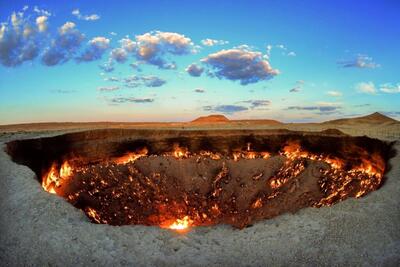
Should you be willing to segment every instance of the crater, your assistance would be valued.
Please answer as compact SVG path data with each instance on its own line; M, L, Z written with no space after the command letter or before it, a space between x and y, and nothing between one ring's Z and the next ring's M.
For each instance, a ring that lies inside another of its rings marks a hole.
M212 130L208 131L107 129L66 134L52 137L12 141L7 144L7 151L15 162L25 165L32 169L45 191L60 196L77 208L85 212L92 222L113 225L129 225L134 224L158 226L164 228L183 230L189 227L228 224L238 228L249 226L257 221L271 218L284 213L297 211L303 208L329 206L351 197L360 198L380 187L389 168L387 162L394 154L391 143L365 137L352 137L335 130L329 130L317 133L282 130L260 130L256 131L236 130Z

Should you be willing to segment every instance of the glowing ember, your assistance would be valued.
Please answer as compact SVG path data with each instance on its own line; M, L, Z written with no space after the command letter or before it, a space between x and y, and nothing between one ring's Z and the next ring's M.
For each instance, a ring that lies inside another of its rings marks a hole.
M176 230L184 230L191 226L193 222L188 216L184 216L182 219L178 219L173 223L169 226L168 227L169 229Z
M130 162L133 162L139 158L143 156L146 156L148 152L147 148L142 148L144 149L139 150L136 152L129 152L124 155L124 156L114 159L114 162L117 164L126 164Z
M174 144L174 149L172 153L171 153L175 158L179 159L183 158L187 158L189 155L189 151L185 148L181 147L177 144Z
M148 150L143 148L116 158L112 158L96 163L84 163L78 159L67 160L61 164L53 163L47 172L42 176L42 187L48 192L62 196L75 206L81 208L93 222L116 225L133 224L156 225L166 229L183 230L195 226L225 223L241 228L255 221L309 206L318 207L331 205L350 197L361 197L381 186L386 163L378 153L370 154L358 148L352 148L359 157L355 159L309 152L303 149L298 142L288 142L277 152L255 151L249 142L243 150L237 149L225 154L203 150L194 153L176 143L171 151L149 156Z

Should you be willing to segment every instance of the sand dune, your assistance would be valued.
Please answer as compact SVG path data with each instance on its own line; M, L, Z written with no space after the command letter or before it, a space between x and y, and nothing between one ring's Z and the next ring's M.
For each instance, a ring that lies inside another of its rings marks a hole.
M213 123L218 122L216 123L225 122L225 123L231 121L223 115L215 114L216 115L202 116L197 118L190 122L193 123Z
M400 122L394 119L384 115L378 112L376 112L369 115L364 116L360 117L350 118L346 118L328 121L323 123L325 124L329 123L330 124L343 124L341 125L348 124L383 124L400 123Z
M270 119L257 119L255 120L251 119L235 120L231 120L224 116L225 115L215 114L216 115L202 116L197 118L190 122L191 123L195 124L200 123L206 124L217 123L238 124L282 124L282 122Z

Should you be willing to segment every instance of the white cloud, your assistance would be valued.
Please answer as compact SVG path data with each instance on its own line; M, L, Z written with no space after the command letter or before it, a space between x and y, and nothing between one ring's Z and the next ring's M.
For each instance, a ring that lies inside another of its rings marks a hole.
M81 14L81 13L79 9L75 9L72 11L72 15L73 15L79 19L81 20L90 21L94 21L100 19L100 16L96 14L86 15Z
M89 41L89 44L103 50L109 48L110 43L110 39L103 37L99 36L101 37L95 37Z
M376 88L373 82L361 82L355 85L356 89L356 90L361 93L370 94L376 94Z
M379 90L385 93L389 93L393 94L396 93L400 93L400 83L396 84L398 85L393 85L389 83L384 84L380 85L380 86Z
M117 77L107 77L103 79L106 81L114 82L118 82L121 80Z
M107 60L108 61L104 63L100 65L99 64L99 68L103 70L103 71L108 73L114 71L113 61L111 59L111 58Z
M253 99L255 100L251 100L241 101L241 103L247 103L251 105L250 108L251 109L261 108L272 105L270 100L260 99Z
M359 55L354 59L350 60L338 61L337 64L344 68L371 68L371 69L375 68L380 67L380 64L375 63L372 58L366 55Z
M110 55L112 59L118 62L119 63L123 63L127 60L128 56L128 54L126 50L122 48L116 48L112 50Z
M133 52L136 48L136 42L135 42L128 38L124 38L119 41L120 45L121 43L121 48L127 51L128 52Z
M67 33L73 30L76 26L76 24L72 22L68 21L62 25L59 29L59 33L62 35Z
M46 16L40 16L36 18L36 24L38 28L39 33L40 32L44 32L46 31L48 26L47 23L48 17Z
M101 92L107 92L116 91L120 89L120 87L118 86L105 86L103 87L98 87L97 90Z
M127 97L115 97L108 100L110 104L115 104L132 103L142 103L140 104L150 103L154 102L154 98L145 98Z
M77 58L77 62L85 61L87 62L100 59L104 53L110 46L110 39L103 37L99 36L92 39L88 42L88 46L81 56Z
M229 43L228 41L212 39L206 38L208 39L201 40L201 43L206 46L207 46L224 45Z
M85 36L76 29L75 23L71 22L67 22L58 29L58 35L52 42L51 46L46 49L42 57L42 63L48 66L52 66L65 63L70 59L74 57L75 53L77 52L85 38Z
M271 52L273 47L272 45L267 45L266 47L266 51L267 55L270 55Z
M262 53L256 51L252 51L248 46L241 46L236 48L220 51L209 55L201 60L202 62L206 64L211 68L209 71L210 75L234 81L238 80L242 85L246 85L250 83L255 83L260 81L269 79L280 73L278 70L272 68L268 60L263 57Z
M232 114L240 112L247 111L248 109L247 107L239 105L208 105L202 107L204 111L219 112L226 114Z
M142 76L141 78L145 85L145 86L150 87L159 87L165 84L166 82L165 80L155 76L149 75L151 76Z
M188 38L181 34L170 32L153 31L140 35L136 35L134 40L132 40L127 36L119 41L120 47L113 49L110 55L111 60L121 63L125 63L130 54L135 57L139 64L148 64L156 66L161 69L176 69L177 67L175 62L169 60L168 55L185 55L193 52L194 47L195 47L190 38Z
M329 91L326 93L330 96L335 97L341 97L343 94L341 92L337 91Z
M44 9L41 9L36 6L35 5L33 11L38 14L41 15L47 16L47 17L51 16L51 13L48 11ZM24 8L25 10L25 5Z
M194 63L190 65L184 70L190 75L194 77L200 77L204 70L205 69L201 67Z
M287 50L287 48L282 44L278 44L280 45L276 45L276 47L283 50Z
M191 39L181 34L170 32L166 32L156 31L152 32L146 33L142 35L138 35L135 37L137 46L136 55L137 59L149 64L157 66L160 68L166 69L177 68L174 62L170 63L163 57L165 54L180 55L190 54L193 46Z
M341 108L341 107L340 103L328 102L318 102L314 105L304 106L290 106L286 109L288 110L305 111L311 111L315 112L320 115L327 115L339 112Z
M123 79L125 86L131 88L135 88L140 86L153 87L159 87L164 85L167 81L163 79L156 76L151 75L143 76L132 75Z
M14 67L22 64L23 62L35 59L39 53L39 34L34 30L35 26L35 22L31 20L29 16L25 18L23 12L13 12L8 22L0 23L0 64L7 67Z

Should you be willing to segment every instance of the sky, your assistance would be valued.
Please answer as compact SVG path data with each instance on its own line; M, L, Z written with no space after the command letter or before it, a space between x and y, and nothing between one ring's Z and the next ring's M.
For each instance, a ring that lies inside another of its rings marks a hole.
M119 1L0 1L0 124L37 122L88 121L188 121L200 116L212 114L223 114L232 119L274 119L286 122L317 122L331 119L364 115L378 111L400 120L400 0L356 1L293 1L287 0L277 1L177 1L173 0Z

